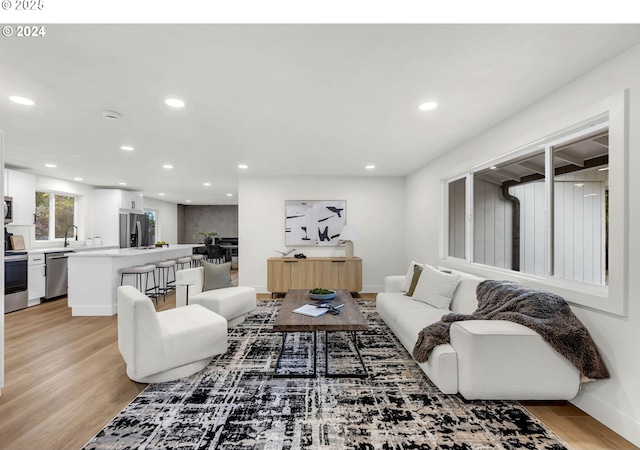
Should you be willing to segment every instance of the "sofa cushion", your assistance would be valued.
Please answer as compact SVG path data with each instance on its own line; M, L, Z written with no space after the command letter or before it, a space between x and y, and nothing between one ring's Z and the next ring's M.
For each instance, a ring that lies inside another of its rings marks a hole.
M403 292L407 292L409 289L413 278L414 270L414 265L423 266L423 264L418 263L414 261L413 260L409 266L409 267L405 276L405 278L400 289Z
M396 333L401 341L413 350L419 334L424 328L436 322L440 321L443 315L447 315L448 311L426 305L422 303L413 301L413 306L407 307L397 316L396 321L398 332Z
M448 309L457 286L462 276L455 274L448 274L440 271L428 265L424 265L423 269L412 297L415 300L426 303L440 309Z
M455 291L449 308L452 312L464 314L472 314L477 308L476 290L479 283L485 280L485 278L463 272L444 268L439 265L438 270L448 270L453 274L461 276L461 280Z
M411 282L409 288L405 294L406 295L412 297L423 269L424 268L420 265L414 265L413 268L413 273Z
M232 286L231 277L231 263L215 264L204 261L202 261L204 269L204 276L203 291L207 291L212 290L230 287Z
M402 292L393 292L391 293L378 293L376 297L376 307L382 317L384 318L385 322L395 324L399 315L409 307L416 306L421 306L426 307L426 305L416 302L410 297L405 296Z

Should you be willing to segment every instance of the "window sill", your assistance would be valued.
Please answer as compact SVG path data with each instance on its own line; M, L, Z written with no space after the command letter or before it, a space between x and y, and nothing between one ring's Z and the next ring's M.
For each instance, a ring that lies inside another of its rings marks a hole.
M545 278L479 264L472 263L456 258L448 258L440 261L440 265L453 269L473 274L487 279L506 279L518 282L539 289L546 290L561 296L572 306L591 308L600 312L613 314L617 316L625 316L624 312L619 310L610 299L609 286L604 286L553 277Z

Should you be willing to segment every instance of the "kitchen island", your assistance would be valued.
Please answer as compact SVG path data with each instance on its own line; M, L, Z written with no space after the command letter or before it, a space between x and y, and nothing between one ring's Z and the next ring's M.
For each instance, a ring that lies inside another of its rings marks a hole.
M68 305L72 310L72 316L109 316L117 313L117 289L120 285L120 278L119 269L138 265L151 264L170 259L174 259L193 254L193 247L200 244L180 244L167 247L131 248L86 251L75 253L69 253L68 264ZM133 277L125 277L125 284L133 284Z

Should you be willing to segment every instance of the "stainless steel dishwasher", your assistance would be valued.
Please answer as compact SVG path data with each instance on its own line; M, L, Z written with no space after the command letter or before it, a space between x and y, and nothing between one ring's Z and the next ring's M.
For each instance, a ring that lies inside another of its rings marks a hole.
M45 254L45 270L46 280L45 295L44 299L47 300L67 294L68 284L67 262L68 254L73 251L63 251L61 252L53 252Z

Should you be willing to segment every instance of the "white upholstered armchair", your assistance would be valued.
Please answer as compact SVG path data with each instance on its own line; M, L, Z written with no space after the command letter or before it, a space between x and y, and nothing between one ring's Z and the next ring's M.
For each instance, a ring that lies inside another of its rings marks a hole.
M186 307L156 312L151 299L132 286L120 286L117 291L118 303L118 342L119 350L125 361L129 378L137 382L146 383L170 381L192 375L207 366L214 355L225 353L227 349L227 321L221 316L199 305L190 305Z

